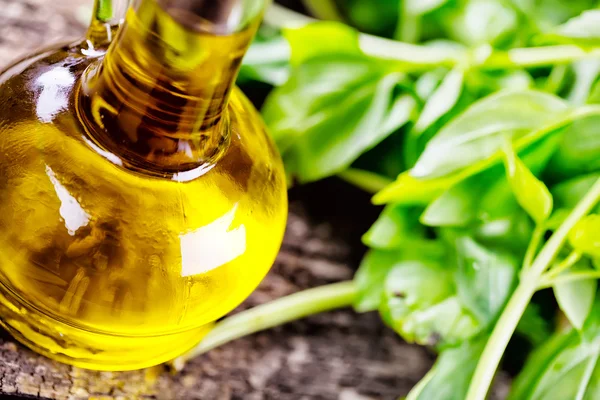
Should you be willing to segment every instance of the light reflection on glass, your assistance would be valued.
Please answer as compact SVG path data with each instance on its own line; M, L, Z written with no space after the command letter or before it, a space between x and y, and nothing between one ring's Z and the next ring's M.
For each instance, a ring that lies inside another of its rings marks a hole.
M234 229L231 228L237 209L237 204L227 214L211 223L192 232L180 235L180 239L182 260L182 276L185 277L205 273L224 265L234 260L245 253L246 249L246 227L242 225Z
M61 202L61 206L59 212L65 223L65 227L70 235L73 236L78 229L88 224L90 217L81 206L79 203L58 180L54 172L50 167L46 165L46 173L53 185L57 196Z
M67 108L68 104L68 94L75 81L74 77L68 69L63 67L55 67L39 76L35 82L37 87L41 87L41 92L37 99L36 108L37 115L40 121L47 123L52 122L55 116L61 111Z

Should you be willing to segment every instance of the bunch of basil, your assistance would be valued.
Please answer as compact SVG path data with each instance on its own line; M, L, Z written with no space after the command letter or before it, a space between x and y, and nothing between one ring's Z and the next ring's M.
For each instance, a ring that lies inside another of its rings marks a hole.
M370 249L356 276L355 308L360 312L378 310L387 324L408 341L435 347L440 356L432 370L408 396L408 400L484 400L508 342L516 331L536 347L513 384L510 399L600 399L600 298L597 294L600 269L600 163L600 11L595 0L305 0L307 8L325 21L317 22L276 6L269 11L259 36L245 60L240 77L241 82L258 81L274 86L261 112L283 156L290 183L305 183L336 175L374 193L373 202L387 207L363 239ZM531 300L536 290L551 288L566 322L551 329Z

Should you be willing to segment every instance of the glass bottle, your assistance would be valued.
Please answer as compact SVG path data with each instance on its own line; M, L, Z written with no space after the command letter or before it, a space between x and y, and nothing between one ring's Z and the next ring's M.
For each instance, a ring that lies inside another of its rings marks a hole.
M0 74L0 315L3 326L24 344L51 358L77 366L102 370L128 370L151 366L172 359L195 345L215 321L237 306L256 288L272 264L282 240L287 212L286 183L281 161L255 109L234 85L241 60L258 26L266 0L138 0L127 9L127 1L98 0L87 38L77 43L47 50L16 63Z

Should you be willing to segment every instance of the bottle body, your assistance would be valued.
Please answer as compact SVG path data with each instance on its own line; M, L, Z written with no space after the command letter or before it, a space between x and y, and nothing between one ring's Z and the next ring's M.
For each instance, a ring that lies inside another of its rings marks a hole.
M207 139L151 138L152 148L144 148L149 167L131 155L131 145L99 136L86 122L78 95L83 89L85 74L102 62L102 54L89 55L81 45L55 49L16 64L0 76L0 177L0 296L2 323L20 340L47 356L82 367L106 370L127 370L155 365L175 357L198 342L211 323L236 307L255 289L273 263L283 236L287 211L286 184L281 161L255 110L237 88L232 90L216 125L225 140L218 140L218 156L191 166L188 160L173 169L173 154L196 154L185 143L197 143ZM170 162L163 173L156 160ZM90 115L99 116L98 109L89 104ZM138 144L142 139L130 136L129 140ZM117 112L119 120L128 117ZM176 144L178 151L167 151Z

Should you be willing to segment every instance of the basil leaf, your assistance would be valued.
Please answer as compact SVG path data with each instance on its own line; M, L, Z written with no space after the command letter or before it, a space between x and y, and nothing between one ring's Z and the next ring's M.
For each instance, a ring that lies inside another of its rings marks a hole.
M244 57L238 78L238 83L243 83L254 80L267 83L276 86L284 84L288 79L290 72L289 64L290 60L290 47L287 41L277 34L269 33L260 34L266 29L262 28L259 32L259 34Z
M566 111L567 107L564 101L553 95L535 91L503 91L485 98L475 103L459 116L446 125L428 144L411 173L415 177L428 179L447 175L489 157L501 148L507 134L518 137L524 133L556 119L556 114Z
M505 151L505 163L509 182L518 202L538 224L542 223L551 215L553 204L553 198L545 184L536 178L523 162L517 157L510 145Z
M593 115L589 117L574 121L570 126L566 128L560 145L550 162L549 169L549 173L554 179L566 178L589 173L600 170L600 116Z
M412 16L420 16L435 10L439 8L450 0L404 0L403 8L406 12Z
M354 279L358 289L358 294L354 304L355 311L364 312L377 310L382 300L383 288L383 284L389 272L394 266L402 261L401 257L399 252L389 251L370 251L363 259Z
M584 60L574 63L573 67L575 75L575 80L571 89L567 97L570 103L577 105L582 105L588 102L595 82L596 82L600 73L600 61L592 59L593 60Z
M363 32L370 33L380 36L391 37L393 34L397 20L398 20L399 0L347 0L339 2L341 10L347 20L354 26Z
M263 111L264 118L283 156L288 172L302 182L314 181L337 173L345 169L363 153L411 120L416 103L411 95L402 93L404 78L401 74L388 72L379 64L365 57L356 56L315 57L299 66L286 84L274 90L267 99Z
M423 132L453 108L457 103L462 91L464 76L464 71L458 67L449 72L439 86L428 99L419 118L415 124L414 129L417 132Z
M518 262L514 257L507 253L487 248L469 237L461 237L456 242L456 248L458 260L458 266L455 277L457 284L457 290L461 301L479 321L484 326L492 322L503 308L516 283Z
M595 399L600 396L600 364L598 360L600 353L600 340L587 340L571 331L556 336L534 353L525 366L523 371L514 384L509 400L532 400Z
M489 169L472 176L454 185L439 197L432 201L426 209L421 219L422 224L432 226L466 226L478 219L486 221L507 217L515 213L519 206L512 188L500 167L495 166ZM558 145L559 135L552 135L529 147L523 153L523 162L537 172L542 171Z
M419 224L419 210L414 208L410 208L395 204L397 205L388 205L381 214L379 218L362 238L364 244L372 248L387 249L399 248L407 244L412 238L424 236L425 231L423 226Z
M519 26L519 22L518 15L513 7L495 0L479 0L477 1L467 1L463 3L464 5L458 12L441 22L448 26L448 34L453 38L461 42L471 46L475 46L485 44L497 44L507 36L512 34Z
M449 348L442 351L433 367L422 382L420 383L411 391L406 400L464 400L471 380L480 357L488 338L486 335L463 343L459 347Z
M475 227L473 231L474 237L480 242L488 246L495 246L509 250L521 258L524 254L532 234L534 228L530 218L524 211L518 210L518 211L506 217L486 221L480 225Z
M550 367L564 350L577 345L579 338L576 331L572 330L566 333L557 333L533 352L530 356L523 369L514 381L508 400L514 400L541 399L539 396L533 397L539 382L546 373L548 368Z
M445 268L436 262L419 260L420 261L407 261L395 266L386 277L383 301L380 310L383 320L407 341L425 345L438 345L443 346L455 344L474 336L483 329L476 320L462 304L457 294L453 279L452 269Z
M350 168L339 173L338 176L348 182L361 189L371 193L376 193L392 183L391 179L374 172L354 168Z
M392 250L372 250L367 253L362 262L355 276L354 280L358 288L358 295L354 305L355 309L359 312L363 312L376 310L381 305L384 288L384 283L388 275L392 269L406 262L413 261L417 261L440 262L446 255L446 247L443 242L423 239L411 239L411 243L404 246L404 247Z
M600 10L589 10L584 12L580 15L569 20L565 23L557 28L553 33L549 34L542 38L549 41L564 43L575 43L581 45L595 45L600 44Z
M283 35L287 40L291 48L291 56L290 63L294 68L311 59L325 54L352 55L358 55L362 54L359 45L357 31L344 24L335 22L324 21L309 24L299 28L288 28L283 31Z
M530 303L526 309L516 329L516 333L524 337L534 346L539 346L548 340L552 336L553 328L550 323L541 314L541 308L539 304L534 303Z
M581 330L585 321L590 313L593 306L597 288L597 279L583 279L581 280L558 283L554 284L553 288L555 296L560 308L565 314L572 326L579 330Z
M434 199L441 195L450 187L455 183L460 181L460 177L453 176L427 180L422 180L414 178L409 172L405 172L400 175L396 181L378 193L373 198L373 203L378 205L390 202L406 205L426 205Z
M485 172L469 178L452 187L432 202L428 206L421 217L421 223L430 226L465 226L472 222L477 216L477 206L481 200L481 198L487 187L488 182L492 179L489 173Z
M577 204L585 195L593 185L596 180L600 177L600 173L598 174L593 174L580 176L563 182L557 185L552 188L552 194L557 209L563 208L564 209L573 209Z
M591 214L579 221L569 234L568 239L570 244L575 250L587 255L597 258L600 257L600 215L596 214Z

